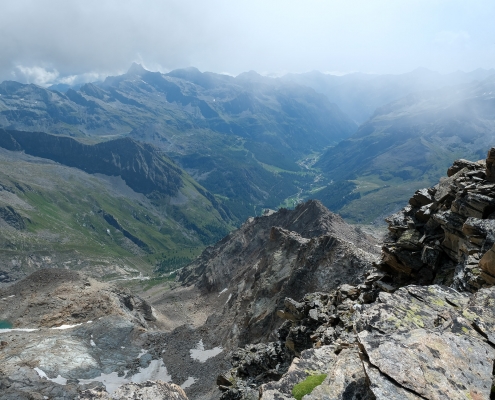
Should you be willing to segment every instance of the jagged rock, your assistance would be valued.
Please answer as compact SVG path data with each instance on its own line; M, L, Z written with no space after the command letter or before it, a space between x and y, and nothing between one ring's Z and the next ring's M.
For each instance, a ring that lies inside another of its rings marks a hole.
M495 209L495 185L485 180L488 173L484 162L473 162L458 159L448 171L448 178L444 178L433 188L418 190L411 199L408 206L387 219L391 234L382 247L382 262L378 265L383 270L394 274L398 283L403 284L407 282L426 284L435 282L449 284L453 281L458 288L474 291L484 286L495 283L495 271L489 272L489 253L483 260L483 255L489 251L495 242L495 228L493 216Z
M417 191L416 191L409 201L409 204L414 207L422 207L429 204L433 202L434 200L433 196L430 193L428 189L421 189Z
M288 351L283 342L272 342L265 344L249 345L244 348L240 348L232 353L231 362L233 366L231 370L217 378L217 384L223 392L221 400L249 399L258 399L258 392L257 387L263 383L271 381L276 381L280 379L283 373L287 371L293 358L293 354Z
M127 384L120 387L111 394L109 394L103 390L98 390L90 389L82 392L77 398L77 400L91 400L95 399L110 400L126 400L130 399L137 400L160 400L164 399L171 400L189 400L182 388L174 384L171 384L160 381L155 382L151 381L147 381L141 384L131 383Z
M307 295L299 301L285 300L285 308L277 314L287 320L278 332L279 338L296 358L290 368L278 382L264 384L261 389L263 399L290 399L294 386L309 375L300 373L299 354L306 362L315 362L317 357L307 349L313 347L314 351L329 348L333 353L317 371L325 371L329 376L304 399L329 398L357 398L396 399L489 398L492 386L495 351L492 344L495 337L495 288L487 288L495 279L490 274L495 260L494 235L495 185L486 181L485 163L458 160L449 171L448 176L433 188L417 191L408 206L387 219L390 233L382 249L381 273L367 273L361 283L344 284L329 292L325 298L322 294ZM423 285L435 282L448 284L454 287L406 285L412 281ZM282 231L272 231L272 238L277 241ZM477 294L471 296L458 290L468 290Z
M480 260L479 263L480 268L486 273L490 275L491 277L495 277L495 245L489 249L483 256Z
M311 200L291 210L282 209L274 213L251 219L214 246L208 249L192 264L180 272L179 281L186 285L194 284L202 296L218 297L218 293L226 290L229 299L207 322L217 330L223 326L233 347L242 346L247 343L273 339L267 337L282 324L281 319L300 320L309 309L303 312L296 301L282 310L286 297L298 299L311 292L332 290L344 283L353 284L361 281L362 275L370 269L373 262L377 261L378 249L376 239L371 238L346 224L341 217L330 212L319 201ZM233 324L237 327L235 334L230 334Z
M477 163L463 159L459 159L455 161L454 161L453 165L449 168L447 172L447 176L450 177L454 175L458 172L465 168L471 170L477 169L478 166Z
M473 398L488 399L491 393L495 350L492 346L495 338L495 288L482 289L472 296L447 287L410 285L398 289L394 294L380 292L376 303L354 307L351 336L357 334L358 344L349 339L349 333L342 329L334 329L332 344L302 351L300 359L296 357L288 370L278 382L267 383L261 386L262 399L290 399L295 385L303 381L311 374L327 374L326 378L304 400L353 398L386 400L393 399L428 400ZM327 296L338 301L337 290ZM324 332L324 323L314 331ZM340 319L345 320L345 313L341 307Z

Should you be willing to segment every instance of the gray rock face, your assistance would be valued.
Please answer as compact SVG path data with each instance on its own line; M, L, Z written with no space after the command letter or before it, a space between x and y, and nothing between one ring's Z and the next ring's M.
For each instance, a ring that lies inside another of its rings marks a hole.
M432 188L418 190L409 201L410 205L388 219L390 234L383 247L383 259L381 265L382 270L394 272L399 283L414 282L423 284L438 283L449 285L453 283L459 289L473 291L495 283L495 254L492 250L495 240L495 184L490 181L490 154L494 153L495 149L491 149L487 161L472 162L458 159L448 171L448 177Z
M477 398L488 399L491 392L495 351L485 337L493 332L492 319L495 313L495 308L482 311L478 304L485 303L495 292L495 288L486 289L470 297L450 289L434 285L427 287L409 286L400 289L394 294L381 293L378 302L368 307L362 314L357 326L360 346L363 351L370 370L371 389L379 399L387 393L397 393L408 391L421 398L434 399L454 399ZM484 330L488 333L481 334L478 325L486 324ZM390 381L395 383L396 389L391 386Z

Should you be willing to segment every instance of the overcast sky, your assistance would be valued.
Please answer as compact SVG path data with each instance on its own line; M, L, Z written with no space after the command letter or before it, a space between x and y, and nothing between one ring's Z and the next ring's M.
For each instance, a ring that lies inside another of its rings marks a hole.
M495 1L489 0L236 0L0 0L0 81L9 79L46 85L55 82L95 81L105 76L125 72L133 61L142 63L147 69L165 71L193 65L203 71L236 74L250 70L266 73L302 72L316 70L335 73L362 72L385 73L404 73L421 66L441 72L495 68Z

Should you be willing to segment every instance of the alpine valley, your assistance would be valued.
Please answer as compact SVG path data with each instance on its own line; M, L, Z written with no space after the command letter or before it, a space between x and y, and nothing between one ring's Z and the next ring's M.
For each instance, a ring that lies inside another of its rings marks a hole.
M234 77L187 68L163 74L133 64L127 73L84 85L43 87L11 81L0 83L0 400L45 399L318 400L495 399L495 69L443 75L422 68L403 75L352 74L337 76L316 72L269 77L250 71Z

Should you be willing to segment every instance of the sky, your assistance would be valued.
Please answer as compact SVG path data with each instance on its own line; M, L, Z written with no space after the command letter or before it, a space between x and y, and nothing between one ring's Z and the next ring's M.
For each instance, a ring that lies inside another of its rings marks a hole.
M315 70L336 74L355 72L400 74L421 67L445 73L461 70L467 72L479 68L495 68L495 1L489 0L194 0L0 0L0 81L7 80L34 83L44 86L55 83L73 84L101 80L106 76L124 73L134 61L140 63L148 70L165 72L178 68L193 66L201 70L234 75L251 70L264 74L277 74L305 72Z

